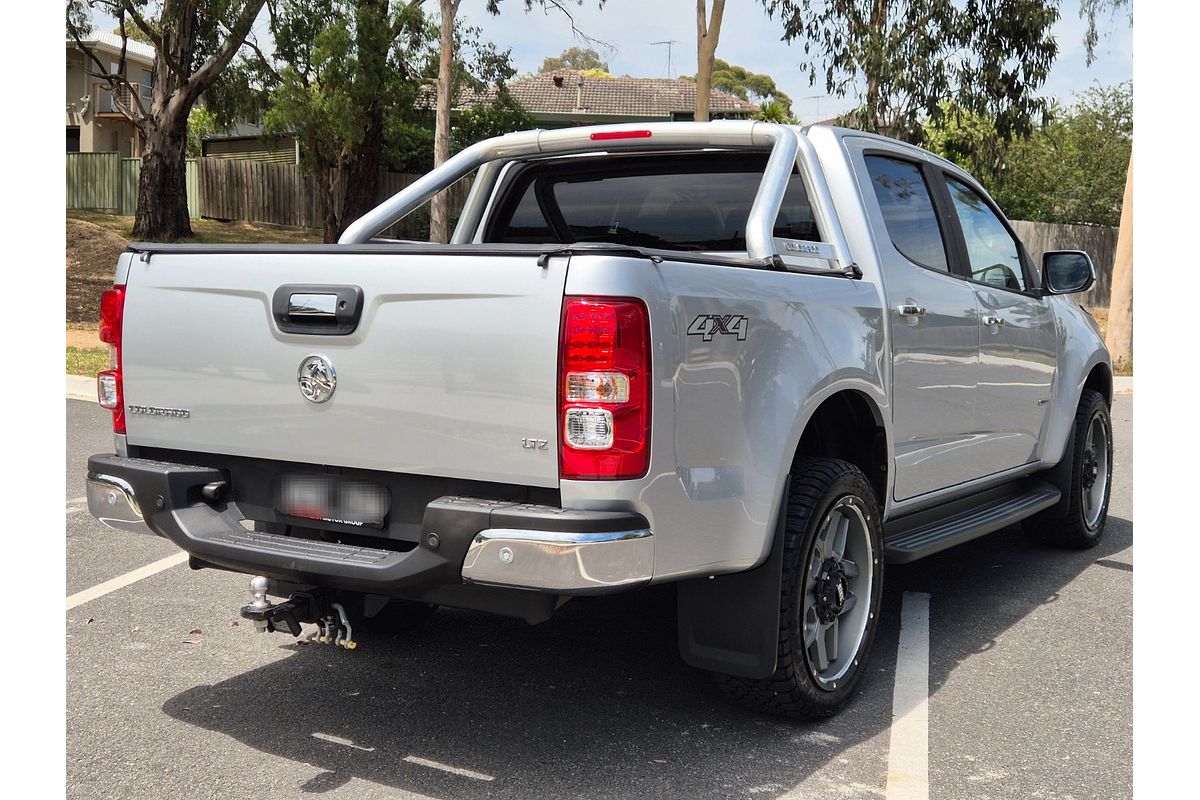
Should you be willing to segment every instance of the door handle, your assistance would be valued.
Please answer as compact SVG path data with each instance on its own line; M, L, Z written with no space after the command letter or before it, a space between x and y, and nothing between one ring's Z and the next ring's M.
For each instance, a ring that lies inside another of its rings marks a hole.
M996 326L1003 326L1005 322L1004 318L996 315L985 315L981 317L981 324L991 327Z
M926 313L926 307L914 304L900 304L896 309L899 315L903 317L920 316L924 316Z

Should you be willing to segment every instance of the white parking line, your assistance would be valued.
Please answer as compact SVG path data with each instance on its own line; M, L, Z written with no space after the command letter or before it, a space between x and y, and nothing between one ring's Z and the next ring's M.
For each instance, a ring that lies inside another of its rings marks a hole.
M187 552L181 552L139 568L67 597L66 603L69 610L110 593L169 568L186 562L188 558Z
M491 781L496 780L494 776L444 764L439 762L411 755L404 756L404 761L418 765L436 769L481 781Z
M893 703L893 718L891 727L885 800L927 800L929 793L928 764L929 620L929 593L905 592L902 600L901 621Z

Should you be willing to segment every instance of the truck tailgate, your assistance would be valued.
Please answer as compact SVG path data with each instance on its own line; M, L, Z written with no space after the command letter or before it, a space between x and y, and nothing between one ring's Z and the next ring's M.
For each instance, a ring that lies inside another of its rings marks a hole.
M550 487L558 486L556 386L558 335L567 259L547 258L544 266L531 254L338 252L335 248L259 253L204 252L198 248L134 258L128 271L122 355L128 444ZM272 298L280 287L307 285L361 287L362 315L354 332L342 336L284 332L272 314ZM302 394L297 376L302 361L315 353L326 357L336 370L336 388L327 402L313 403ZM155 413L156 409L185 409L188 416Z

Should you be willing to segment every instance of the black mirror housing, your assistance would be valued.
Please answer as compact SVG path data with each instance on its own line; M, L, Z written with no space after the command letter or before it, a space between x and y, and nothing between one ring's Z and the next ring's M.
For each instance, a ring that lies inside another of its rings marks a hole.
M1087 291L1096 281L1095 267L1089 255L1082 251L1063 251L1046 251L1042 257L1042 285L1044 294L1069 294Z

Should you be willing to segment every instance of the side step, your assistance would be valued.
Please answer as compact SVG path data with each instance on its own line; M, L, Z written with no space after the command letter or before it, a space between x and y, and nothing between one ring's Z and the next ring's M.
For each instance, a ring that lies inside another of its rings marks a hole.
M1035 480L1010 485L912 514L889 522L885 525L884 544L887 562L891 564L906 564L1006 527L1056 504L1061 496L1059 489L1045 482Z

